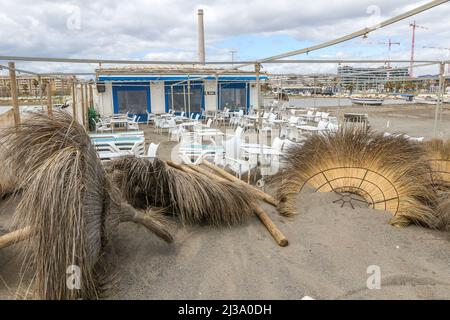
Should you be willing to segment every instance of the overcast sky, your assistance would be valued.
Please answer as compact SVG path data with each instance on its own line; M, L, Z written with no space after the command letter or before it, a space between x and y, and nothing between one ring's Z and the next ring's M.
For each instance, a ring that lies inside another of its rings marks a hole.
M197 56L197 8L203 8L205 12L205 32L207 51L207 60L231 60L230 50L236 50L235 59L242 60L261 58L300 48L338 37L376 23L418 6L429 1L399 0L341 0L337 1L323 0L279 0L275 1L253 0L240 1L220 0L187 1L175 0L127 0L65 1L0 0L0 55L42 56L88 58L174 60L195 60ZM426 49L422 46L450 47L450 4L448 3L369 35L368 39L358 39L330 48L321 50L299 58L390 58L409 59L411 43L411 29L408 24L414 20L428 29L416 29L416 59L450 59L450 50ZM77 65L18 62L16 66L41 71L93 71L95 65ZM272 72L336 72L337 65L265 65L265 70ZM416 74L436 73L436 68L418 68ZM401 45L393 45L390 54L387 46L380 42L387 42L390 38Z

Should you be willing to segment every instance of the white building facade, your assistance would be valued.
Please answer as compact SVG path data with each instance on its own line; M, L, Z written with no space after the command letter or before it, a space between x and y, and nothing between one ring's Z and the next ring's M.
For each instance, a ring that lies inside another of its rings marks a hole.
M172 109L177 113L184 112L188 115L194 113L215 112L226 107L231 110L242 110L246 112L257 107L258 99L256 84L256 75L252 72L221 69L209 69L204 67L178 68L161 68L133 69L129 68L113 69L97 69L98 108L101 115L110 115L116 113L127 113L140 115L140 121L146 121L147 113L160 114L165 113ZM263 74L259 76L261 84L269 78Z

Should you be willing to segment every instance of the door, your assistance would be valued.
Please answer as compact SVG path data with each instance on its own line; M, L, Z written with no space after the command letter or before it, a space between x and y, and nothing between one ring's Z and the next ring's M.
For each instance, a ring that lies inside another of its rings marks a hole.
M150 86L113 86L114 113L126 114L128 111L130 116L139 115L139 122L147 122L147 111L151 113L150 92Z
M169 109L173 109L177 113L184 112L189 117L192 113L197 114L201 114L204 109L204 89L203 84L194 83L190 84L190 88L188 88L188 84L178 84L172 85L168 84L165 89L166 97L166 113Z

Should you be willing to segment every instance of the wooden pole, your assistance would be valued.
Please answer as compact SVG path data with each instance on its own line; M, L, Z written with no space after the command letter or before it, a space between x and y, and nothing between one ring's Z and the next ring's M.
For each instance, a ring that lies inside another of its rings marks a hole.
M49 116L52 116L53 112L52 105L52 95L51 82L49 81L47 85L47 111Z
M85 126L88 131L89 129L89 114L88 110L90 106L89 107L88 100L88 87L87 83L84 84L85 90L85 109L86 107L85 114L86 119Z
M206 170L198 166L192 165L187 165L187 167L210 178L215 180L224 182L228 182L230 181Z
M192 174L198 174L197 172L188 167L183 166L174 162L170 160L167 160L166 162L169 166L184 172Z
M80 90L81 94L80 97L81 101L82 117L82 123L86 128L86 121L85 106L85 102L83 90L83 85L81 82L80 86Z
M30 225L26 227L0 236L0 249L5 248L21 241L25 240L29 238L33 235L33 230ZM131 221L138 224L141 224L151 231L155 231L152 224L148 224L147 221L146 214L136 210L127 203L122 203L121 205L123 210L134 213L133 215L122 215L119 223ZM173 239L169 232L161 234L162 233L156 234L161 238L170 243Z
M31 226L30 228L29 226L22 229L11 232L0 237L0 249L10 246L16 243L26 239L30 237L32 232L31 231Z
M72 84L72 109L73 117L77 122L78 120L77 116L76 99L76 84L74 81Z
M39 99L41 107L42 111L43 109L43 94L42 81L42 77L40 76L38 76L39 88Z
M239 184L246 187L246 188L251 190L257 197L266 202L276 207L278 205L278 201L276 199L262 191L247 183L241 180L230 174L224 170L205 160L203 160L202 163L203 164L217 173L228 180Z
M266 213L262 209L259 205L255 204L254 209L255 214L257 215L259 219L264 225L269 232L277 243L282 247L286 247L289 243L287 239L284 235L277 227Z
M65 81L63 80L61 80L61 95L64 97L66 95L65 92Z
M255 202L253 205L254 212L266 228L277 243L279 245L283 247L287 246L289 243L287 239L283 234L277 227L270 218L264 210ZM196 166L190 165L185 166L177 164L171 161L167 161L168 165L175 168L188 173L203 174L212 180L220 182L227 181L234 182L232 181L216 175Z
M89 105L90 107L94 107L93 94L93 90L92 83L89 83Z
M14 123L16 128L19 126L20 122L20 113L18 97L17 84L15 67L15 63L14 62L8 62L10 81L11 93L12 103L14 115Z

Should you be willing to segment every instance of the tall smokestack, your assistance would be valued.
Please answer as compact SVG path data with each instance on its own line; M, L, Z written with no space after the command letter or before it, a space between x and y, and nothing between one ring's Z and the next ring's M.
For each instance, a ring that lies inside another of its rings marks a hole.
M204 64L205 64L205 50L204 31L203 11L203 9L198 9L198 55L199 63Z

